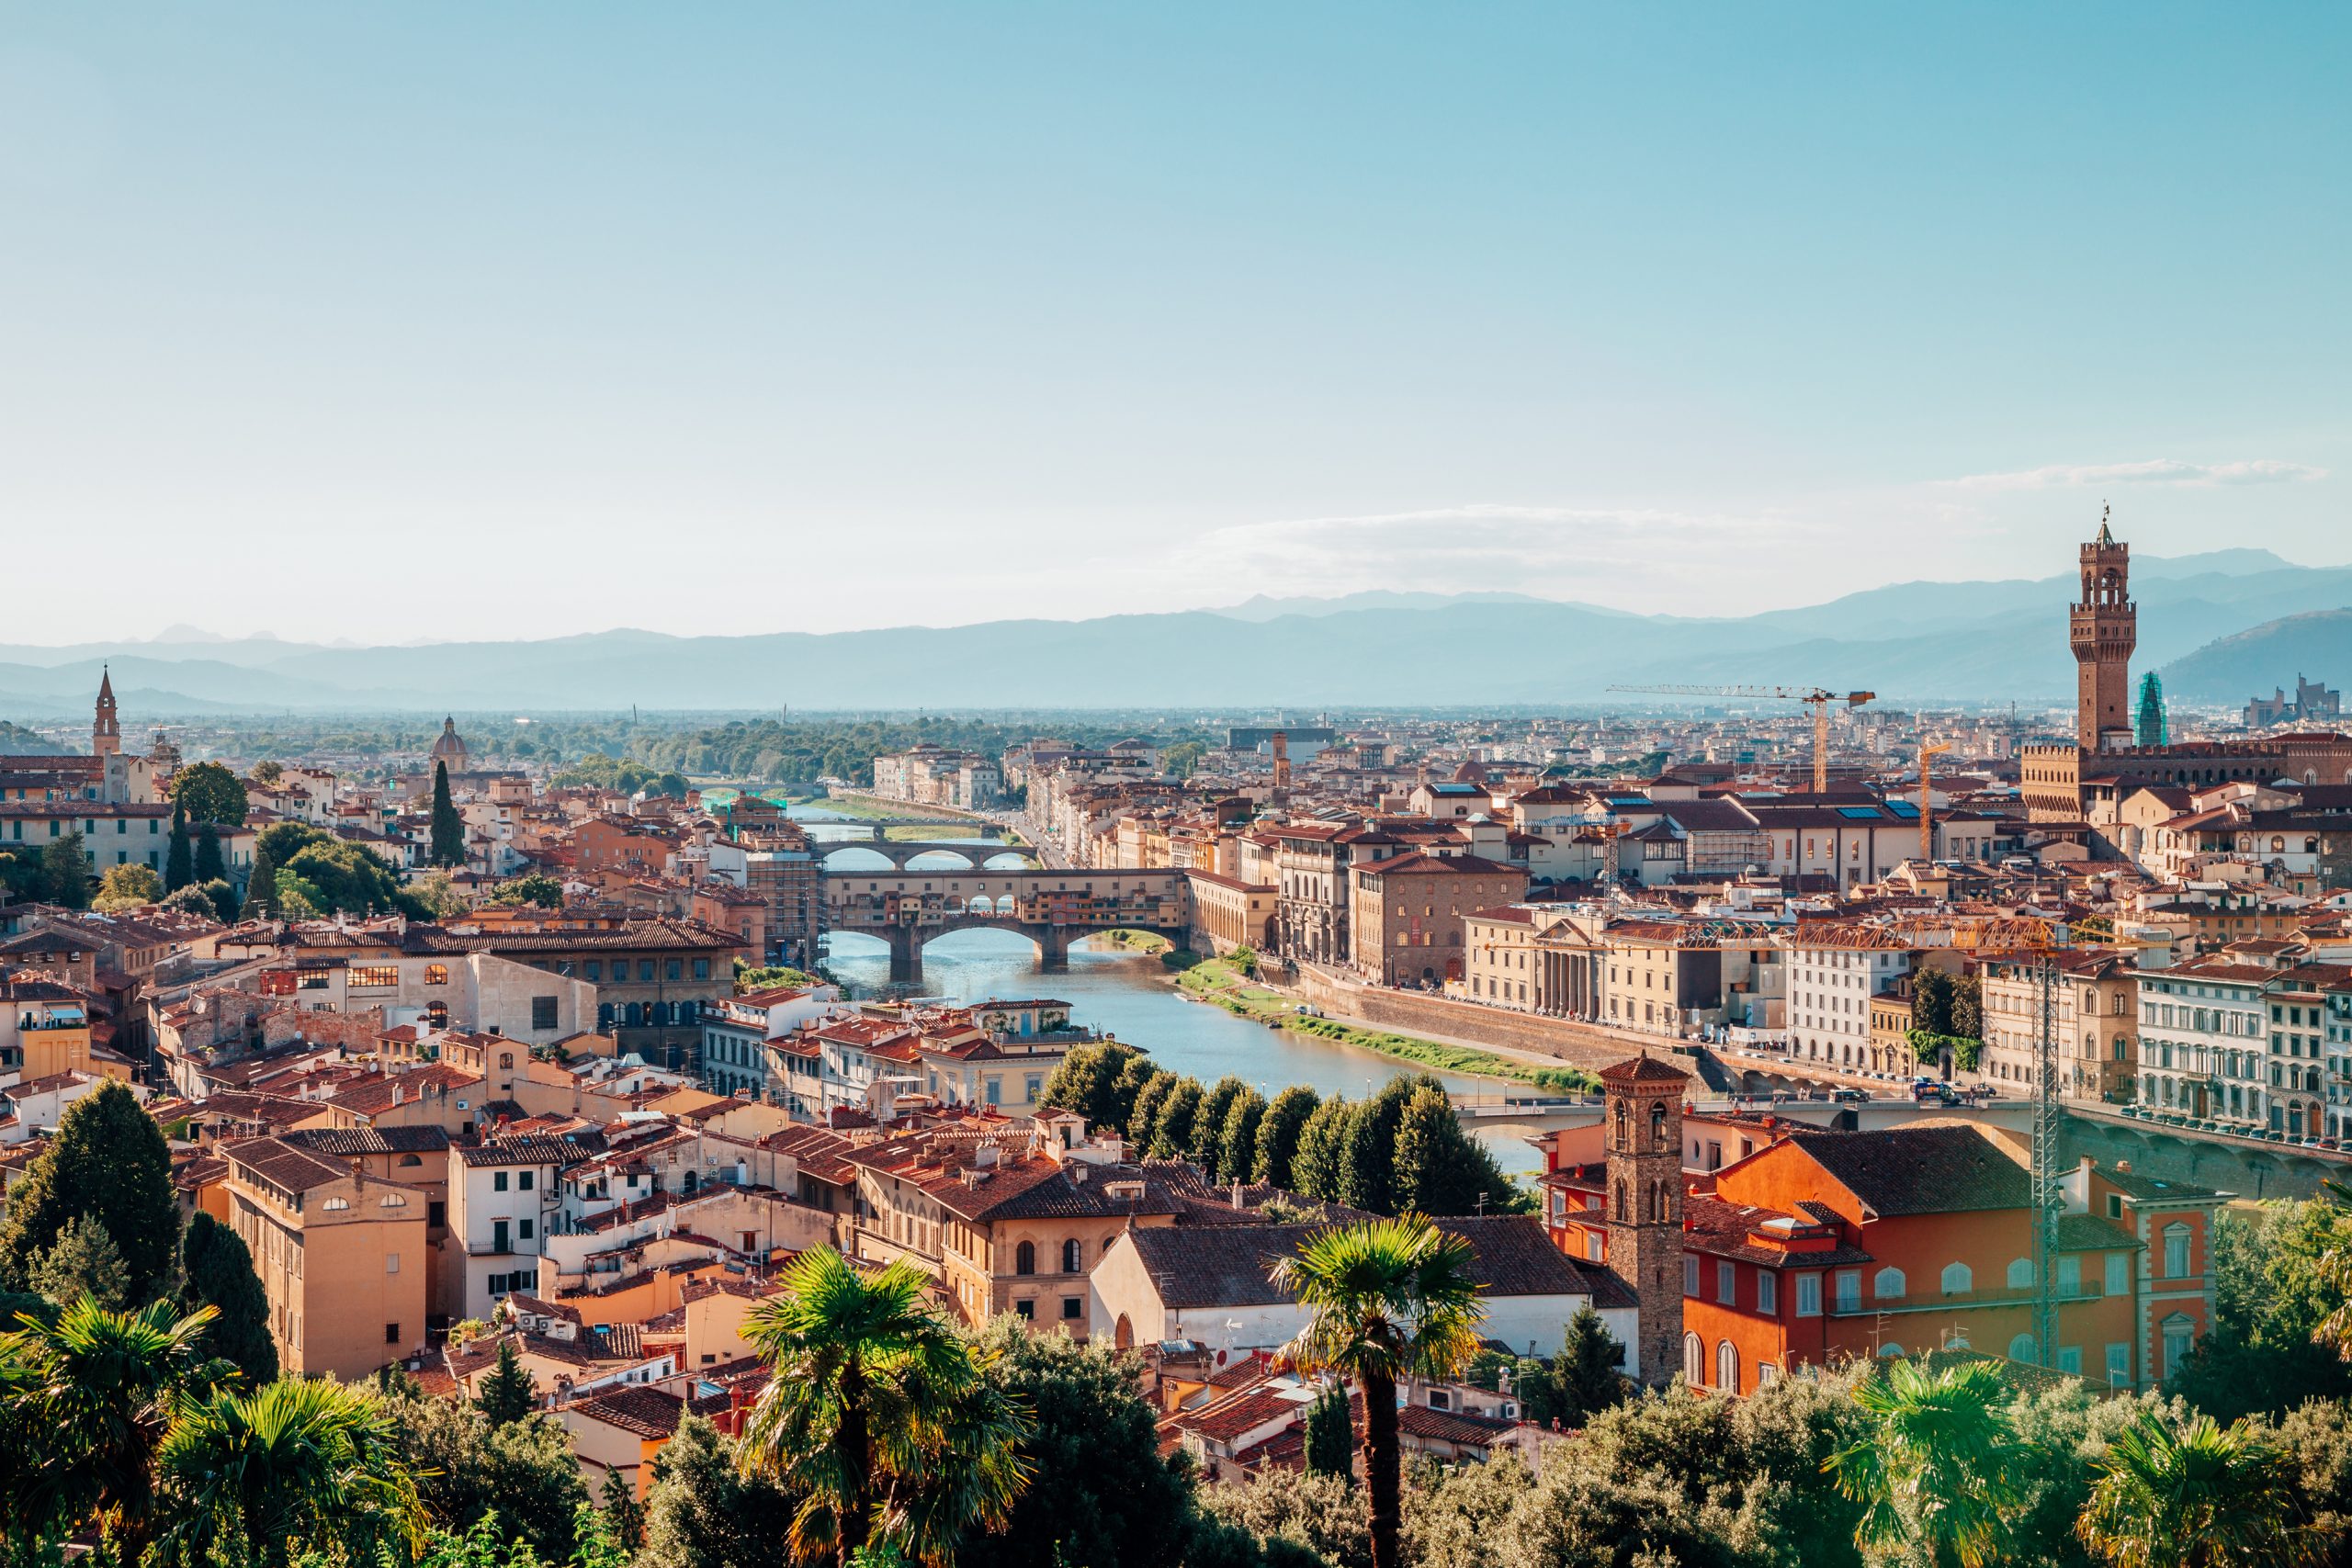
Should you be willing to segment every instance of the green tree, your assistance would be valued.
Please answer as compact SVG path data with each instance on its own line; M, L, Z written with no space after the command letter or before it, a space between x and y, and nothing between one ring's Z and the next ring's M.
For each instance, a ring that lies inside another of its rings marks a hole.
M33 1290L62 1309L86 1298L104 1312L119 1312L131 1305L129 1271L119 1252L102 1224L93 1216L84 1215L69 1220L33 1270Z
M1227 1556L1226 1562L1262 1568L1373 1568L1373 1551L1363 1494L1338 1475L1276 1471L1253 1479L1248 1485L1205 1488L1203 1502L1214 1519L1255 1546L1255 1552ZM1187 1568L1197 1568L1202 1562L1200 1542L1208 1532L1199 1532Z
M637 1568L769 1568L777 1562L802 1499L800 1495L739 1465L735 1446L704 1417L688 1413L655 1461L654 1479L646 1498L644 1540Z
M180 768L174 773L170 788L175 805L184 809L190 823L241 827L245 822L248 807L246 786L229 768L216 761L202 761Z
M1213 1181L1223 1180L1221 1170L1223 1143L1226 1120L1235 1100L1249 1089L1238 1076L1227 1075L1204 1091L1189 1125L1182 1152Z
M246 884L244 900L239 918L243 920L271 919L277 917L277 863L268 832L256 837L255 848Z
M1254 1179L1287 1190L1295 1189L1292 1162L1305 1125L1322 1102L1315 1090L1305 1086L1291 1086L1275 1096L1260 1123L1252 1172Z
M214 916L225 924L234 924L239 919L243 902L233 886L225 880L209 880L198 884L199 888L211 899Z
M167 892L175 892L196 881L185 804L175 799L166 859L164 880Z
M1952 983L1951 1010L1951 1034L1962 1040L1982 1040L1983 1029L1981 977L1973 973L1956 978Z
M193 915L208 919L216 918L217 910L213 900L201 886L191 884L168 894L160 903L163 908Z
M563 902L563 887L560 881L542 873L531 873L502 882L491 894L491 902L505 906L529 906L548 908L560 908Z
M1477 1303L1470 1245L1423 1219L1409 1218L1360 1223L1322 1232L1275 1265L1271 1278L1306 1310L1307 1321L1284 1350L1285 1357L1304 1372L1329 1371L1356 1382L1365 1414L1362 1452L1373 1568L1395 1568L1400 1562L1399 1448L1396 1393L1397 1382L1418 1377L1451 1379L1476 1354L1483 1311Z
M1031 1334L1023 1321L1006 1314L993 1321L975 1337L985 1378L1010 1406L1032 1413L1032 1429L1020 1444L1021 1457L1041 1482L1016 1499L1002 1529L967 1538L957 1554L958 1568L1019 1568L1058 1562L1103 1568L1176 1568L1184 1543L1182 1531L1170 1528L1193 1506L1190 1468L1181 1457L1163 1457L1159 1449L1154 1410L1142 1395L1137 1362L1101 1342L1078 1343L1065 1336Z
M282 765L278 761L266 759L254 764L249 771L249 776L255 782L267 786L274 786L278 784L283 774Z
M403 1459L418 1483L420 1500L428 1518L442 1530L462 1531L490 1515L499 1540L523 1541L546 1562L566 1562L576 1550L580 1512L590 1501L571 1441L562 1428L542 1414L495 1427L468 1402L424 1396L411 1381L395 1383L386 1407L392 1416Z
M447 872L433 871L409 883L408 891L425 918L435 920L445 919L462 913L469 907L468 899L458 891Z
M1182 1076L1161 1101L1147 1152L1154 1158L1181 1158L1190 1145L1192 1131L1204 1096L1198 1079Z
M1530 1197L1503 1171L1489 1148L1464 1132L1450 1098L1435 1081L1424 1078L1411 1090L1400 1118L1394 1150L1393 1200L1398 1210L1439 1215L1518 1212L1530 1207Z
M1264 1097L1254 1089L1244 1089L1231 1102L1226 1113L1216 1156L1217 1179L1223 1182L1246 1182L1253 1180L1258 1131L1268 1107Z
M142 864L126 863L107 868L102 876L95 908L108 912L153 904L162 897L164 890L161 879L153 870Z
M0 1229L0 1287L28 1289L34 1269L71 1221L96 1219L111 1239L127 1271L128 1299L142 1303L156 1299L175 1265L180 1222L170 1178L170 1153L160 1129L127 1089L110 1078L65 1111L54 1135L11 1193L6 1222Z
M1563 1348L1551 1365L1559 1406L1558 1415L1564 1425L1577 1426L1623 1401L1630 1384L1621 1369L1625 1348L1609 1329L1606 1323L1588 1300L1566 1325Z
M2323 1543L2305 1519L2291 1462L2244 1418L2225 1428L2204 1415L2178 1424L2150 1409L2110 1441L2075 1530L2097 1559L2120 1568L2233 1568L2239 1564L2282 1564L2322 1558Z
M278 1357L268 1328L268 1302L243 1240L231 1228L200 1209L190 1215L181 1240L179 1305L184 1315L209 1306L216 1314L204 1334L203 1350L232 1363L254 1389L273 1382L279 1373Z
M238 1561L277 1568L328 1545L345 1562L360 1562L416 1545L424 1519L414 1480L401 1461L392 1421L379 1404L359 1390L324 1380L295 1379L242 1391L219 1386L181 1404L157 1453L157 1470L171 1501L173 1522L158 1542L165 1554L185 1564Z
M1120 1125L1125 1118L1119 1113L1117 1093L1121 1074L1131 1062L1142 1059L1142 1053L1129 1046L1108 1042L1074 1046L1049 1077L1044 1089L1044 1103L1073 1111L1085 1118L1090 1128Z
M205 885L228 879L218 830L211 823L206 823L198 829L195 840L192 875L196 884Z
M430 863L437 867L451 868L463 864L466 857L464 823L452 799L446 761L435 761L430 822L428 858Z
M494 1366L481 1377L472 1403L494 1428L527 1418L538 1407L539 1398L535 1381L521 1364L514 1338L508 1337L499 1340Z
M1293 1189L1305 1197L1333 1202L1344 1202L1344 1177L1352 1124L1360 1107L1340 1097L1321 1102L1304 1122L1292 1160Z
M1147 1085L1156 1079L1170 1077L1169 1072L1139 1051L1125 1063L1113 1088L1111 1126L1123 1132L1133 1124L1136 1104Z
M1147 1080L1139 1087L1126 1121L1126 1136L1136 1154L1148 1153L1158 1124L1160 1112L1166 1100L1182 1081L1176 1074L1163 1071Z
M40 857L40 873L39 897L45 901L69 908L85 908L90 901L90 884L87 856L83 835L78 830L49 841L41 850Z
M789 1532L792 1551L803 1559L833 1554L848 1560L870 1542L888 1544L933 1564L953 1562L958 1543L972 1530L1002 1528L1031 1472L1017 1453L1030 1425L984 1376L984 1367L929 1302L927 1275L905 1259L863 1275L829 1247L800 1253L779 1275L779 1290L750 1312L741 1331L773 1372L745 1427L741 1457L753 1472L808 1489Z
M2211 1235L2215 1307L2212 1329L2166 1381L2166 1390L2223 1422L2249 1413L2282 1415L2309 1398L2352 1398L2352 1368L2324 1341L2330 1314L2345 1301L2329 1263L2352 1241L2352 1221L2332 1201L2268 1201L2247 1213L2228 1209L2216 1216Z
M39 1438L39 1466L31 1493L13 1502L34 1520L56 1520L74 1531L96 1524L123 1568L142 1568L163 1514L156 1460L181 1400L202 1395L209 1386L209 1367L199 1349L206 1315L177 1316L168 1303L156 1303L137 1313L109 1313L86 1297L62 1309L53 1324L31 1326L10 1337L6 1351L10 1402Z
M1355 1440L1346 1387L1335 1382L1326 1385L1307 1410L1304 1441L1304 1463L1306 1473L1332 1475L1352 1483Z
M1932 1036L1951 1036L1955 1032L1952 1026L1953 984L1951 976L1929 966L1919 970L1914 975L1911 1016L1911 1028Z
M1339 1201L1369 1213L1393 1214L1399 1209L1396 1187L1396 1146L1406 1104L1421 1080L1400 1076L1386 1082L1350 1122L1340 1166Z
M1868 1550L1916 1545L1934 1563L1979 1568L2000 1560L2007 1513L2018 1498L2018 1476L2026 1459L2006 1408L2006 1387L1988 1365L1976 1362L1930 1373L1913 1361L1897 1359L1884 1372L1858 1384L1853 1396L1866 1424L1862 1435L1830 1461L1841 1493L1864 1506L1855 1540Z
M633 1554L642 1547L644 1540L645 1512L631 1483L619 1468L607 1470L599 1497L599 1506L616 1542L627 1551Z

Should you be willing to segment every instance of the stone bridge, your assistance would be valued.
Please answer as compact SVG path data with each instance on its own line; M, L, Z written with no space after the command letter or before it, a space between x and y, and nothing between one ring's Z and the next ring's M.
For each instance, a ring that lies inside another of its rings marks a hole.
M1035 851L1024 845L1009 842L980 844L877 839L871 840L830 839L813 841L812 850L821 863L840 851L854 850L886 856L898 871L905 871L912 858L932 853L956 855L974 870L996 857L1012 855L1035 862L1040 859Z
M890 944L890 980L909 984L922 979L922 949L932 940L956 931L978 929L1012 931L1036 943L1048 968L1064 963L1069 943L1102 930L1147 930L1182 945L1187 931L1188 891L1182 872L1123 870L1092 872L1012 870L860 872L828 869L823 874L825 929L873 936Z
M1004 837L1005 829L993 820L937 818L908 817L820 821L802 824L806 828L824 829L828 836L822 841L829 844L864 844L869 837L876 841L884 839L888 829L901 828L922 828L934 829L960 829L974 837L991 840Z

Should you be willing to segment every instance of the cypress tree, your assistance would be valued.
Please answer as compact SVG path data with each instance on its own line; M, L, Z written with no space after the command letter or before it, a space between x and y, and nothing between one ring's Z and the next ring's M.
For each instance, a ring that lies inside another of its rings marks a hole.
M473 1403L492 1427L502 1427L526 1418L537 1404L537 1393L534 1381L521 1365L512 1337L500 1340L495 1366L482 1377Z
M198 885L225 879L226 872L217 829L212 824L207 823L202 826L197 837L193 860L193 878Z
M1566 1326L1563 1349L1552 1363L1557 1380L1564 1423L1579 1427L1592 1416L1624 1401L1629 1384L1620 1367L1623 1348L1588 1300Z
M1348 1393L1343 1386L1337 1383L1328 1385L1308 1408L1304 1444L1304 1463L1306 1473L1332 1475L1352 1483L1354 1438Z
M240 918L248 920L271 919L277 908L276 883L277 868L274 857L265 836L257 840L252 866L247 880L245 897Z
M194 870L185 806L175 798L174 804L170 837L164 880L166 894L174 892L198 879Z
M451 795L446 761L435 761L428 857L432 864L444 868L456 867L465 860L465 837L463 821L457 810Z
M66 1111L51 1141L11 1194L7 1220L0 1231L0 1288L29 1290L36 1269L71 1221L94 1217L111 1239L127 1272L128 1300L143 1306L162 1294L175 1265L181 1222L170 1179L170 1154L161 1129L124 1086L110 1079Z
M232 1362L254 1388L277 1380L279 1369L277 1352L267 1327L268 1307L265 1290L254 1269L246 1245L234 1231L200 1210L190 1217L181 1243L182 1276L179 1304L183 1315L209 1304L220 1314L203 1334L205 1351Z

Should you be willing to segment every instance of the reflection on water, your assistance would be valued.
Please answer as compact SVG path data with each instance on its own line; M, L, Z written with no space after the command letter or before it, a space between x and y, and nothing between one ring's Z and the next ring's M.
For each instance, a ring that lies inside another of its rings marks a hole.
M1208 1083L1231 1073L1270 1096L1295 1082L1309 1085L1321 1093L1361 1099L1398 1073L1416 1070L1410 1065L1356 1049L1249 1022L1218 1008L1185 1000L1157 957L1089 944L1072 946L1066 972L1041 973L1035 945L1010 931L973 931L944 935L924 949L924 991L954 1003L1045 997L1071 1003L1078 1021L1147 1050L1163 1066ZM888 948L879 939L843 932L828 936L828 967L844 983L862 990L888 984ZM1507 1133L1488 1139L1507 1170L1532 1171L1539 1164L1532 1150ZM1489 1080L1439 1074L1449 1089L1492 1093L1498 1086Z

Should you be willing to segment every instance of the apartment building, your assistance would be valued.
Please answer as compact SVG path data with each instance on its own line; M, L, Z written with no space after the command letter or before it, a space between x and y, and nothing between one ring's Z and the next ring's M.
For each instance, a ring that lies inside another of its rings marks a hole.
M580 1157L571 1145L554 1136L495 1136L477 1145L454 1145L448 1149L447 1215L453 1258L444 1272L447 1313L455 1320L487 1319L499 1303L514 1293L536 1295L540 1290L540 1259L551 1223L561 1208L560 1170Z
M2276 972L2265 966L2214 954L2138 975L2140 1102L2154 1111L2177 1111L2193 1121L2211 1121L2230 1130L2259 1130L2269 1125L2270 1091L2267 989Z
M1465 919L1484 909L1518 901L1525 897L1529 883L1524 869L1468 855L1438 855L1416 849L1353 867L1350 874L1352 896L1348 935L1351 961L1358 972L1385 985L1435 986L1464 978Z
M1789 1038L1792 1055L1842 1066L1871 1067L1871 998L1892 987L1913 968L1915 953L1902 939L1875 928L1830 922L1804 925L1784 942Z
M2068 1098L2113 1103L2134 1099L2138 1079L2138 1031L2139 975L2127 954L2106 949L2061 950L2046 955L2054 971L2052 997L2054 1037L2058 1046L2060 1091ZM2014 1092L2030 1092L2035 1085L2041 1003L2042 955L2018 955L1989 959L1980 969L1984 1046L1978 1071Z
M419 1188L370 1176L363 1160L330 1158L277 1138L258 1138L220 1146L230 1169L225 1184L230 1224L245 1243L267 1297L269 1327L286 1375L329 1375L352 1382L425 1345L429 1306L426 1194Z

